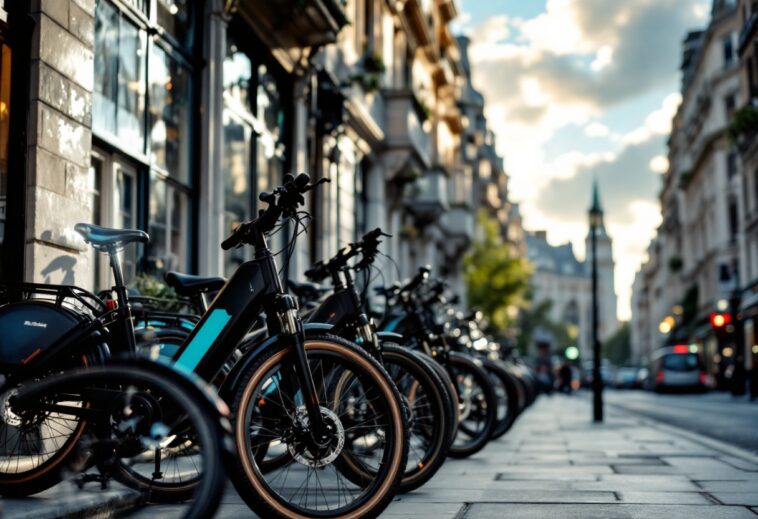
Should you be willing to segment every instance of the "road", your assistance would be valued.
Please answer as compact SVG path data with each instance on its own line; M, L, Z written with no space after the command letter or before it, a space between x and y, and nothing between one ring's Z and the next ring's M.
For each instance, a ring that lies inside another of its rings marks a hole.
M749 402L746 397L734 398L729 394L722 392L713 392L705 394L658 394L646 391L616 391L610 390L605 393L607 402L622 407L626 410L738 446L754 453L758 453L758 402Z

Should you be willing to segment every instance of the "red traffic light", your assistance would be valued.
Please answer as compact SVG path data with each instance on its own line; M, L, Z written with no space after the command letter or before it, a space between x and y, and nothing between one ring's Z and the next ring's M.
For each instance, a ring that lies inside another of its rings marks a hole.
M717 329L721 328L730 323L732 319L730 313L717 313L715 312L710 314L710 323L712 327Z

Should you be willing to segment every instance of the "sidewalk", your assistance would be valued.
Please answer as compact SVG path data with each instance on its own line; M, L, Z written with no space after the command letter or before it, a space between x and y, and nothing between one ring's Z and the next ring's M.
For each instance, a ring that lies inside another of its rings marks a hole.
M606 406L606 422L602 425L592 425L590 402L584 395L541 397L504 438L491 444L481 453L467 460L450 460L427 486L394 502L383 516L394 518L551 518L715 518L758 518L758 459L711 440L702 444L697 436L632 415L611 406Z
M630 414L618 407L606 406L606 422L601 425L592 425L590 403L586 395L569 396L558 395L551 397L541 397L504 438L488 445L481 453L466 460L449 460L433 480L421 489L397 499L382 516L390 519L537 518L559 519L618 518L640 519L743 518L757 519L758 515L758 457L725 444ZM62 502L60 490L46 499L5 501L5 517L49 517L50 506ZM229 485L217 517L228 519L255 517ZM170 507L142 507L132 517L153 518L174 510ZM105 497L93 488L88 498L100 500ZM49 506L45 513L39 508L43 503Z

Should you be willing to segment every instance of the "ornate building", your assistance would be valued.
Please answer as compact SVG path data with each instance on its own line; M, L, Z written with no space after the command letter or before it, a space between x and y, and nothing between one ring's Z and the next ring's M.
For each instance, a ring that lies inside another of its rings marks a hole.
M484 114L484 99L472 86L467 40L454 37L449 24L458 14L451 0L317 0L266 2L207 0L57 0L50 2L0 2L0 100L6 111L0 111L0 278L73 283L99 289L110 285L108 268L79 241L72 228L78 221L148 230L150 245L130 249L125 260L128 279L143 271L158 276L171 268L208 275L227 275L251 254L247 249L224 253L218 245L236 224L258 213L258 194L278 184L286 172L308 171L314 178L329 177L333 182L307 200L314 219L310 234L301 239L285 274L296 278L314 261L330 255L377 225L394 235L384 249L398 261L400 272L385 264L386 281L409 275L426 262L462 290L460 259L475 233L475 214L484 204L508 230L507 178Z
M589 235L587 239L587 259L583 262L576 259L571 243L554 246L548 243L545 231L526 232L525 239L528 258L535 268L533 279L533 303L537 305L544 301L551 301L549 318L554 322L566 324L570 338L575 339L583 359L592 359L591 314L591 284ZM618 327L618 323L616 315L617 301L614 285L614 263L612 253L612 241L601 220L597 237L599 313L599 334L601 341L606 339L615 333ZM593 186L592 205L602 214L597 186ZM545 334L537 334L540 342L550 342L551 338Z

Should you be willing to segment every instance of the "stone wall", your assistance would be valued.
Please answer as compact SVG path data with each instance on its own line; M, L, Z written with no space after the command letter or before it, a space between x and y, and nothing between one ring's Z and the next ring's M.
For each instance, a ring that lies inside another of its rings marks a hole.
M95 0L33 0L31 12L36 23L31 52L30 106L28 115L27 212L25 243L25 277L27 281L90 285L92 254L73 230L73 223L92 220L92 187L88 185L88 168L90 163L93 74L93 53Z

